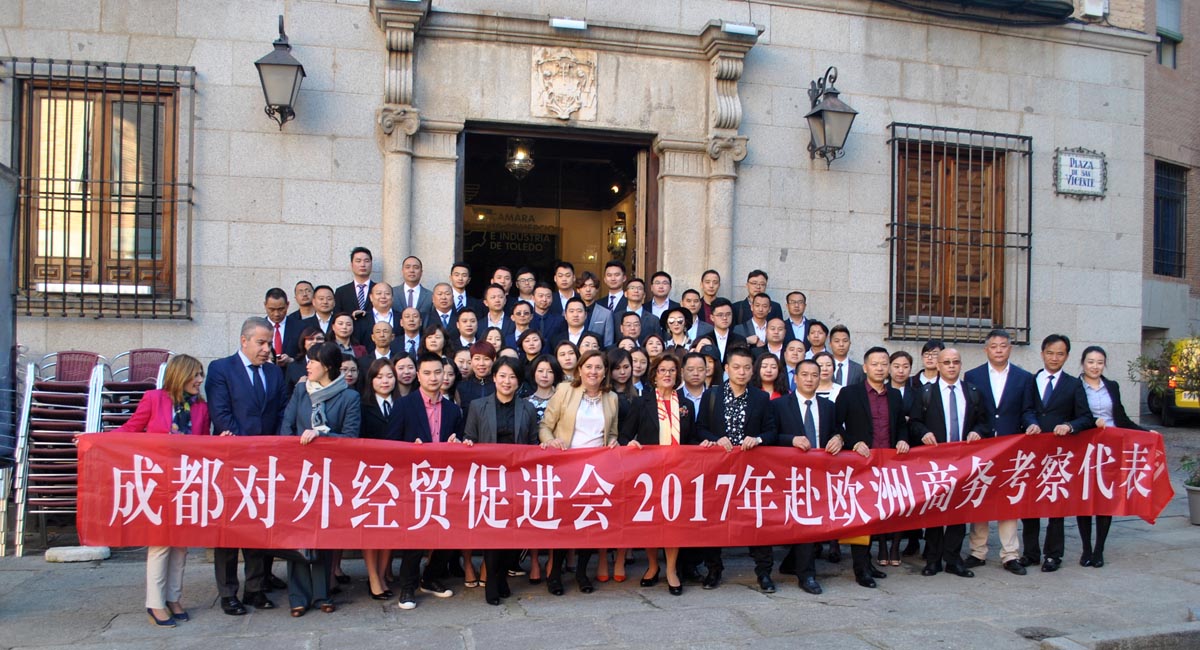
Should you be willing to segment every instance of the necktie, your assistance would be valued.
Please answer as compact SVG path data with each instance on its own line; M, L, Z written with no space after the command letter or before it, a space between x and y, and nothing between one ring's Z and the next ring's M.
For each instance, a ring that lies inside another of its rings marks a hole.
M274 324L273 346L275 354L278 355L283 353L281 326L278 322Z
M445 314L441 314L441 319L443 323L443 327L448 328L449 322L449 315Z
M795 370L789 368L788 373L789 389L794 392L796 387L795 382Z
M384 418L390 418L391 408L391 404L390 400L385 400L383 403L383 408L382 410Z
M805 400L804 426L805 434L815 448L819 445L815 424L812 412L812 399Z
M949 397L950 421L949 442L960 442L961 436L958 407L955 386L952 385L947 387L950 392Z
M408 302L407 307L412 308L417 308L414 299L414 290L410 288L407 290L408 298Z
M457 298L457 309L462 310L464 306L464 302L465 300L464 295L460 294Z
M615 309L616 297L612 295L610 295L609 303L608 307L610 311L616 310Z
M260 399L265 398L266 390L261 373L260 372L261 366L252 364L248 367L251 369L252 379L252 385L256 394Z
M842 371L843 365L840 361L837 365L836 371L832 382L843 386L843 373Z
M365 308L366 300L365 285L361 284L357 284L357 301L359 310L364 310Z
M408 352L411 356L416 354L416 341L411 339L408 342Z
M1050 401L1053 390L1054 379L1055 379L1054 375L1050 375L1047 381L1047 383L1042 396L1042 401L1043 405L1047 404Z

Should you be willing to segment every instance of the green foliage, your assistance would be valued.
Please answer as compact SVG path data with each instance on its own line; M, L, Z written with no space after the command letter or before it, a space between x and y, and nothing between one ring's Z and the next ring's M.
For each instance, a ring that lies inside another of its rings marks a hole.
M1180 465L1181 469L1188 474L1185 480L1185 485L1193 487L1200 487L1200 457L1190 455L1186 455L1181 458Z
M1157 353L1140 356L1129 362L1128 372L1131 380L1146 384L1150 392L1158 396L1166 395L1171 390L1182 390L1186 392L1200 392L1200 337L1192 337L1163 341ZM1174 389L1169 385L1172 378L1175 382Z

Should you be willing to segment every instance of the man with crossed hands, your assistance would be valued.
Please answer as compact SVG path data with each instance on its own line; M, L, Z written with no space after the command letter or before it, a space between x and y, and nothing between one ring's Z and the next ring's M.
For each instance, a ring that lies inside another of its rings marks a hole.
M938 353L939 380L923 386L914 403L910 425L913 444L932 446L942 443L973 442L992 435L990 420L978 389L960 380L962 365L960 353L955 348L947 348ZM954 524L949 526L925 528L926 564L922 572L923 576L933 576L942 571L964 578L974 577L973 572L964 566L961 549L966 533L966 524ZM901 440L897 445L897 453L907 453L909 444Z

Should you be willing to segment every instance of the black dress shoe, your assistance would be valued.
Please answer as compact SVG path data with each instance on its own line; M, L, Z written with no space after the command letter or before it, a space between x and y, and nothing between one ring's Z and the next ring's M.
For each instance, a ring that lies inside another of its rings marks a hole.
M972 555L968 555L964 562L964 566L967 568L974 568L986 565L986 560L977 558Z
M563 586L561 580L557 579L547 579L547 588L549 593L556 596L562 596L564 592Z
M489 597L485 599L488 604L494 606L499 606L501 603L501 599L498 597Z
M1089 550L1084 550L1080 557L1079 564L1083 567L1087 567L1092 565L1092 554Z
M1013 559L1003 563L1004 569L1016 575L1026 575L1027 573L1025 566L1018 560Z
M1098 551L1093 554L1091 561L1091 566L1094 568L1102 568L1105 563L1103 553Z
M1046 557L1040 569L1044 572L1054 572L1061 566L1061 559Z
M877 584L873 578L869 575L862 574L864 575L856 575L856 582L861 586L868 588L876 588Z
M767 576L763 576L758 579L758 582L761 593L770 594L776 593L776 587L771 578Z
M498 594L501 599L506 599L511 597L512 593L510 587L506 585L501 585L498 590Z
M660 570L656 570L654 574L649 578L643 577L640 582L640 587L652 587L656 585L659 580Z
M873 566L869 566L868 573L870 577L877 579L883 579L887 577L887 574L876 567L872 565Z
M1031 556L1022 555L1018 560L1018 561L1022 566L1027 567L1036 565L1040 563L1040 558Z
M231 597L224 597L219 600L223 611L226 615L239 616L246 614L246 610L242 602L235 596Z
M276 608L276 605L268 598L264 592L254 592L245 595L244 603L257 609L268 610Z
M945 565L945 571L950 574L965 578L970 578L974 577L974 573L970 570L958 565Z
M940 572L941 568L935 563L927 563L920 573L924 576L929 577L934 576Z
M287 589L287 582L277 577L273 574L269 574L264 580L264 584L268 590L283 590Z
M800 580L799 585L802 590L813 595L819 595L823 592L821 587L814 577L807 577Z
M719 584L721 576L721 571L712 571L702 580L702 587L706 590L716 589Z
M579 590L582 593L594 593L594 587L590 579L583 575L577 574L576 579Z

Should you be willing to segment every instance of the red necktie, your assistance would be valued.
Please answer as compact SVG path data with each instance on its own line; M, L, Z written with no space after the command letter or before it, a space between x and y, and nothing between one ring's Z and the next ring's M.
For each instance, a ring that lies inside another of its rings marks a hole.
M283 353L281 330L281 327L279 323L275 323L274 328L273 345L276 356Z

